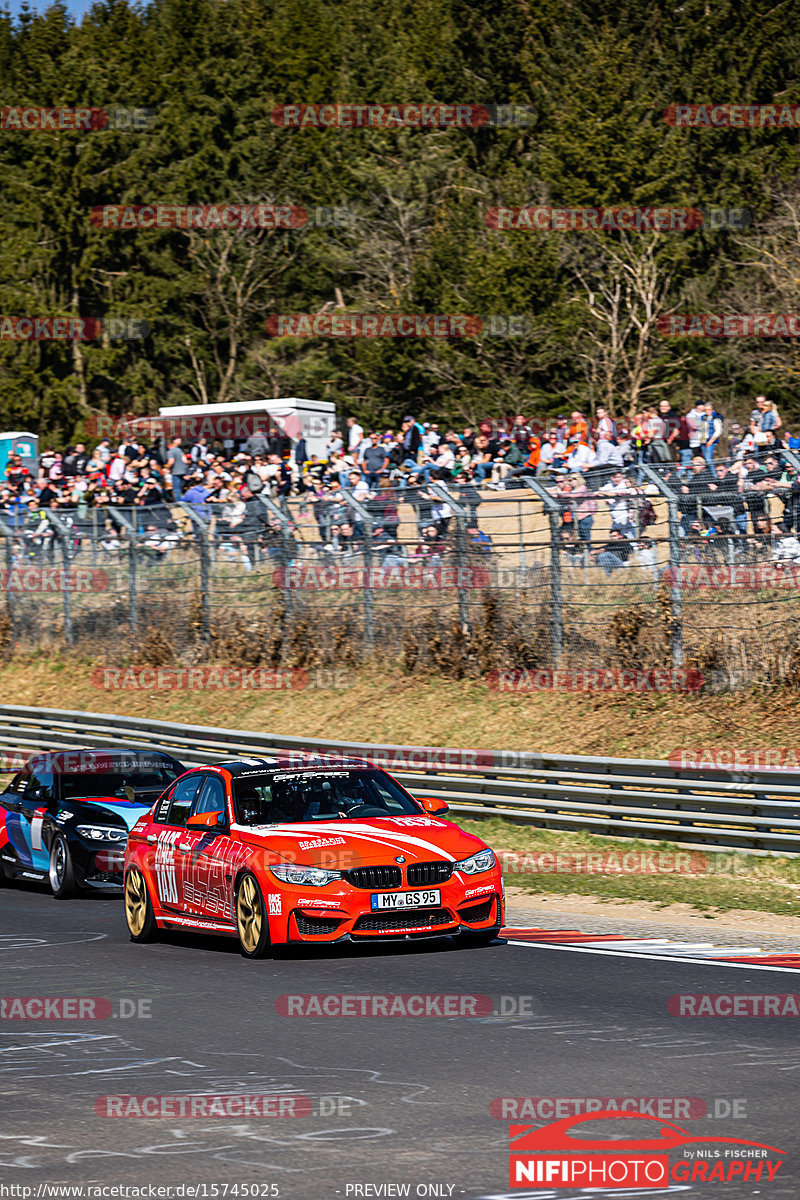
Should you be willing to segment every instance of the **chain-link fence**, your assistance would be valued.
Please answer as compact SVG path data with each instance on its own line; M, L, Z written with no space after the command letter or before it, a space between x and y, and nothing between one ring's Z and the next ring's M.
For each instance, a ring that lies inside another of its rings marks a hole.
M436 477L413 488L339 489L335 484L298 496L270 498L266 493L226 505L206 503L10 511L0 516L0 546L5 566L0 638L6 647L82 646L109 662L198 660L218 656L246 665L355 665L378 653L408 668L437 668L447 675L481 676L494 669L694 667L722 687L753 681L793 681L800 662L795 619L800 569L800 460L786 452L749 462L613 465L575 474L510 475L498 490Z

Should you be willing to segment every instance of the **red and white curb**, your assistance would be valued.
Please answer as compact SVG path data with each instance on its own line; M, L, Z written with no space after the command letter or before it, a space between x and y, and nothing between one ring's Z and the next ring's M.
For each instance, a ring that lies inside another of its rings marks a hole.
M800 970L800 954L770 952L757 947L715 945L709 942L681 942L667 938L634 938L618 934L597 935L575 930L555 930L532 927L505 927L501 934L512 944L548 949L560 949L587 953L604 954L615 957L637 957L655 960L698 962L713 962L720 965L747 967L765 970L792 971Z

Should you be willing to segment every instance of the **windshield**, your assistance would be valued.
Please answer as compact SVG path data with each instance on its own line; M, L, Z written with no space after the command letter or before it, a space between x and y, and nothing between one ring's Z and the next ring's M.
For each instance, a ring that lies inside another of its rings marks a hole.
M165 759L161 763L151 755L139 762L130 758L110 762L107 768L84 774L65 774L62 781L63 799L87 799L103 797L113 797L123 800L127 798L126 787L132 788L137 795L145 793L161 793L184 769L171 760ZM142 794L142 803L151 803L152 795L147 798Z
M359 769L332 769L318 771L259 773L237 776L234 780L234 794L238 822L251 825L278 824L319 820L360 819L367 817L383 817L421 814L421 808L388 776L379 770Z

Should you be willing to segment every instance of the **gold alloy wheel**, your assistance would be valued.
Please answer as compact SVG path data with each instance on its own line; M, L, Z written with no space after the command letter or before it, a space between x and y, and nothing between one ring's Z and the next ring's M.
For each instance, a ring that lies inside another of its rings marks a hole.
M251 954L255 952L261 937L263 921L263 908L254 880L251 876L245 876L238 890L237 899L237 922L240 939L246 951Z
M140 936L144 928L147 914L147 900L146 887L143 877L135 868L129 871L126 880L124 897L127 923L131 932L134 936Z

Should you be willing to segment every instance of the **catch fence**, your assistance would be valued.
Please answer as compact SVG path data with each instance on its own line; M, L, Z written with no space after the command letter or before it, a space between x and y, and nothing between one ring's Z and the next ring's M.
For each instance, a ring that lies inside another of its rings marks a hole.
M737 463L715 465L716 478L696 465L644 464L588 471L582 478L547 473L506 478L503 489L434 478L416 488L377 488L363 496L332 484L317 493L272 498L266 493L226 505L203 502L26 511L0 513L0 553L4 564L0 640L6 647L87 646L108 662L195 662L220 656L247 665L356 665L376 654L401 660L409 670L434 667L449 675L479 676L495 669L693 667L714 687L800 678L800 650L796 650L800 557L800 461L784 450L776 461L765 460L744 474Z

